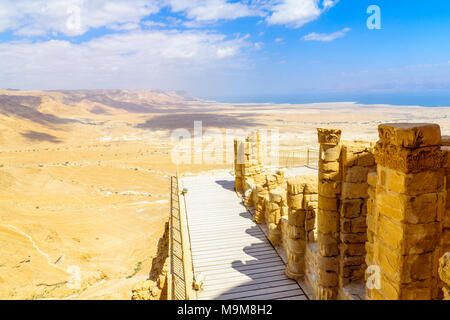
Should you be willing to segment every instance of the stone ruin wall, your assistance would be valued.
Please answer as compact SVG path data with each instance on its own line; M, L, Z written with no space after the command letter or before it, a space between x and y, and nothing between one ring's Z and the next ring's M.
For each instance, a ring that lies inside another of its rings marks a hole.
M441 146L441 133L438 125L414 124L379 125L379 140L375 148L375 154L377 165L377 176L371 178L371 184L375 191L371 196L372 205L368 219L370 237L367 243L367 264L379 266L381 273L380 289L367 288L367 299L400 299L404 300L423 299L440 299L442 285L438 277L438 261L444 250L448 250L450 240L446 234L446 207L447 191L445 173L449 155Z
M441 299L443 294L449 299L449 257L443 255L450 250L450 182L450 147L450 138L441 136L439 125L414 125L398 124L379 126L380 139L378 143L341 141L341 131L336 129L318 129L320 152L318 176L301 176L285 178L282 170L268 175L262 166L257 138L247 138L245 142L252 144L250 148L245 147L245 168L236 166L236 190L245 193L246 205L254 207L255 221L260 224L266 224L269 231L269 239L274 245L283 247L287 257L286 274L291 278L305 281L313 290L316 299L346 299L345 288L350 285L365 286L364 275L368 266L378 266L381 276L379 289L366 288L366 297L357 297L371 299ZM239 142L235 143L235 150L239 150Z
M318 240L314 267L317 268L317 279L315 284L311 283L314 290L316 299L335 299L339 296L347 296L341 289L350 284L362 284L366 268L365 259L365 243L367 239L367 228L366 221L369 186L367 182L368 174L376 170L372 143L359 141L354 142L346 141L341 141L341 131L337 129L330 129L318 128L318 139L320 146L318 179L319 186Z

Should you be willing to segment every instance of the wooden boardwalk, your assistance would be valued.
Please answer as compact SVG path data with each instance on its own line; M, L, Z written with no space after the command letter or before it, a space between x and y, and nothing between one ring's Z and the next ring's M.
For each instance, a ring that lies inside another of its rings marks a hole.
M223 174L212 176L189 177L181 179L181 187L189 189L185 197L187 217L191 242L194 272L203 274L205 280L204 289L199 294L198 299L247 300L268 300L277 299L306 300L307 298L297 282L286 277L284 264L257 224L253 222L250 214L243 205L233 189L234 179L231 175Z

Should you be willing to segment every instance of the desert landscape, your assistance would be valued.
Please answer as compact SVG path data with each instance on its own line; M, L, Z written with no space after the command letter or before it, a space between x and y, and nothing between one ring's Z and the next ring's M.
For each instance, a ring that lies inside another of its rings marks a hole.
M194 129L194 121L202 121L203 129L217 129L224 133L226 129L243 129L243 136L248 130L279 128L280 149L289 150L305 146L318 147L316 127L334 127L343 130L342 140L377 140L377 126L384 122L422 122L439 124L444 135L450 133L450 108L427 108L415 106L362 105L354 103L321 103L300 105L230 104L200 100L185 93L150 90L18 91L20 90L0 90L0 244L0 299L132 299L134 289L150 278L158 288L148 297L137 296L133 298L164 299L164 280L159 276L164 266L164 259L167 255L167 222L169 214L170 178L173 174L192 175L217 170L233 171L233 163L203 164L175 164L171 154L177 142L170 138L174 129ZM202 148L209 148L206 141Z

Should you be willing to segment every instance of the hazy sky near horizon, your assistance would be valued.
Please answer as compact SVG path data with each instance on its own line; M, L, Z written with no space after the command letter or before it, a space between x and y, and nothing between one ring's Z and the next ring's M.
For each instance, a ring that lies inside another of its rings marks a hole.
M184 90L198 96L224 96L345 92L397 92L450 91L450 1L428 0L241 0L0 0L0 87L26 89L143 89ZM381 11L381 29L368 29L367 24L369 5L378 5Z

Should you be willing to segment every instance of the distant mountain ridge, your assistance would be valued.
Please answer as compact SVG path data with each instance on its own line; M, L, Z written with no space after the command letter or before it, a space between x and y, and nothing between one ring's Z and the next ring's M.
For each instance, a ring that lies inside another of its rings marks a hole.
M181 91L145 90L57 90L41 91L35 90L29 91L0 89L0 145L12 144L12 140L26 139L31 142L42 141L53 143L64 141L76 132L93 130L100 133L103 124L108 123L113 126L134 126L143 122L153 115L177 112L184 113L196 108L204 109L207 104L185 92ZM74 125L83 125L82 129L75 129Z

